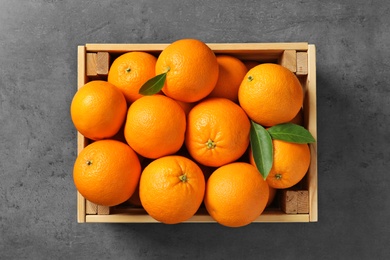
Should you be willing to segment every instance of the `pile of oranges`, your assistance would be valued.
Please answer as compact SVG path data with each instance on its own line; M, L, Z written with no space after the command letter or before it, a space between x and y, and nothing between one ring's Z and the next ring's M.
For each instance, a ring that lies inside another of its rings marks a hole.
M303 91L299 81L292 72L278 64L245 62L227 54L215 54L204 42L194 39L182 39L172 43L156 57L149 53L140 51L128 52L116 58L111 64L107 80L96 80L88 82L76 92L71 104L71 117L76 129L92 142L82 150L75 161L73 175L76 188L88 200L99 205L112 206L127 203L142 206L150 216L163 223L174 224L189 220L203 204L212 218L223 226L234 227L244 226L254 221L273 200L276 190L294 186L303 178L309 168L310 154L308 145L273 140L273 165L268 177L264 179L255 165L250 143L251 121L268 128L286 122L302 123ZM145 95L140 89L156 75L160 75L161 87L152 94Z

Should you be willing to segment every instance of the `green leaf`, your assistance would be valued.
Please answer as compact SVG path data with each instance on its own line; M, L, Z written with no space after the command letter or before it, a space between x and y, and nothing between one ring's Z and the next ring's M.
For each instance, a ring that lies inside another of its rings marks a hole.
M164 86L164 85L166 78L167 72L160 74L150 79L145 83L143 85L139 90L139 94L146 95L152 95L158 93Z
M265 181L272 167L273 161L273 146L271 137L267 130L260 125L252 121L251 120L250 140L253 157L258 170L262 176Z
M285 123L283 124L279 124L269 128L268 131L272 138L273 139L281 140L283 141L302 144L312 143L316 142L316 141L309 131L303 127L292 123Z

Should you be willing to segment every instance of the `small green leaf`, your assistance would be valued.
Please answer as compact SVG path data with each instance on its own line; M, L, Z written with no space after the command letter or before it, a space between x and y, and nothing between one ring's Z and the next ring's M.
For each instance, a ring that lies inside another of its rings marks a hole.
M312 143L316 142L316 141L309 131L303 127L292 123L286 123L277 125L274 126L269 128L268 131L272 138L273 139L281 140L283 141L302 144Z
M152 95L158 93L164 86L164 85L166 78L167 72L160 74L150 79L145 83L143 85L139 90L139 94L146 95Z
M260 125L252 121L251 120L250 140L253 157L258 170L262 176L265 181L272 167L273 161L273 146L271 137L267 130Z

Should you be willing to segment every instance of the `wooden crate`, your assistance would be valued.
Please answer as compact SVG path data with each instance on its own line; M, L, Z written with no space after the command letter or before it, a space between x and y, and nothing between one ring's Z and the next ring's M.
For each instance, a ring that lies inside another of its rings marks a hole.
M253 60L261 63L268 62L277 63L286 67L296 74L304 88L305 96L303 111L304 111L304 125L317 140L316 91L316 53L314 44L300 43L211 43L207 45L217 54L228 54L243 60ZM279 191L274 203L263 212L254 222L314 222L318 221L317 178L317 143L310 144L311 156L311 165L304 179L292 189ZM157 56L169 44L88 44L78 47L78 88L82 87L86 82L96 79L106 80L110 62L123 53L133 51L145 51ZM141 208L134 207L127 205L121 205L113 207L106 207L94 204L86 200L79 192L77 198L77 219L79 223L89 222L112 223L158 223ZM206 223L215 222L203 207L186 223ZM89 144L90 140L78 133L78 153Z

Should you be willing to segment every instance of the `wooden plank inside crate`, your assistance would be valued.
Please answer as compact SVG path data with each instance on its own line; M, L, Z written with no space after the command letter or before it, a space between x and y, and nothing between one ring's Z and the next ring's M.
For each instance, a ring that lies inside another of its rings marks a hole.
M297 213L300 214L305 213L309 213L309 204L308 191L306 190L300 190L298 191L297 192Z
M86 214L88 215L93 214L97 214L98 212L98 205L87 200L86 201Z
M97 54L95 53L87 53L86 69L86 73L88 77L95 77L98 75L97 72Z
M288 214L297 214L297 209L298 201L297 192L292 190L284 190L282 191L281 202L281 207L283 211L284 212Z
M308 73L308 56L307 52L297 52L296 55L296 74L299 75L307 75Z
M110 213L110 207L106 206L98 205L97 210L97 214L100 215L109 215Z
M279 64L288 69L292 72L295 73L297 68L297 54L296 50L285 50L281 56L280 59Z
M96 73L99 75L103 76L107 76L109 71L110 61L110 56L108 52L97 52L97 56L96 61L97 59L96 69Z
M309 213L309 204L308 191L306 190L293 190L287 189L289 190L282 190L281 201L281 207L282 211L288 214L300 214L304 213L305 214Z
M109 71L110 61L110 56L108 52L89 52L91 53L86 53L86 76L94 78L94 79L101 78L100 76L107 76Z

